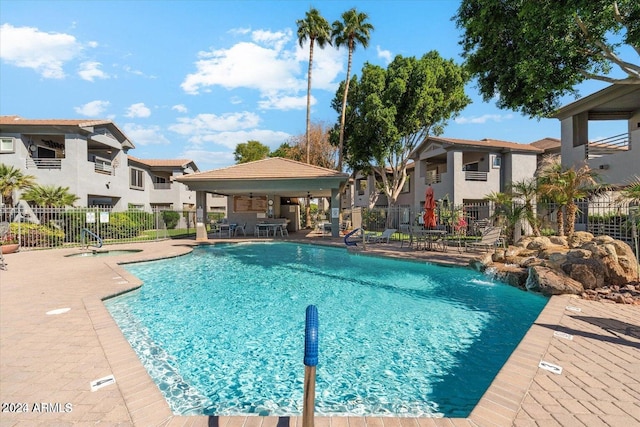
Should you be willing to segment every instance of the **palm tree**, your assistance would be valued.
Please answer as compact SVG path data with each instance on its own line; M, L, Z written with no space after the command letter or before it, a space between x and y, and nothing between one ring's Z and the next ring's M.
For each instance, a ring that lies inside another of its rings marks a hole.
M537 237L541 236L538 222L533 207L534 201L538 192L538 187L535 179L531 178L532 179L524 179L520 181L513 182L510 189L514 196L523 200L524 204L524 215L532 229L533 234Z
M13 196L14 191L24 190L32 187L35 183L35 177L31 175L26 175L20 170L14 167L0 163L0 193L6 205L13 207L14 203Z
M566 208L566 227L561 226L561 209L558 210L558 234L562 237L565 233L569 235L574 234L576 214L578 209L575 200L593 195L596 192L604 187L598 184L598 174L585 163L578 167L563 168L560 163L559 158L555 157L542 162L539 177L539 187L542 194L546 195Z
M37 185L32 187L23 194L23 199L31 202L39 206L50 207L59 207L72 206L80 198L69 192L69 187L64 187L49 185Z
M348 62L346 82L344 86L344 91L342 105L340 126L338 162L337 170L342 172L343 160L343 154L344 134L347 98L348 94L352 61L352 56L357 44L361 44L365 48L367 48L370 36L370 32L374 30L373 25L367 22L368 16L366 13L358 12L354 7L342 14L342 22L336 20L333 24L332 37L334 41L336 48L346 45L348 48Z
M306 134L306 163L310 163L310 104L311 92L312 70L314 47L316 41L320 48L324 48L326 44L331 44L331 28L328 22L323 18L318 10L314 8L305 13L305 19L297 20L296 23L298 27L297 33L299 45L302 49L304 43L308 38L310 43L309 52L308 78L307 97Z
M620 200L626 200L632 203L640 204L640 176L637 175L632 178L628 180L628 181L624 188L620 190L621 195Z
M493 192L485 197L486 200L494 202L495 207L492 217L496 219L499 225L505 229L505 235L508 243L513 243L514 236L514 232L519 220L526 216L525 206L518 203L514 203L513 197L513 193L509 192L499 193Z

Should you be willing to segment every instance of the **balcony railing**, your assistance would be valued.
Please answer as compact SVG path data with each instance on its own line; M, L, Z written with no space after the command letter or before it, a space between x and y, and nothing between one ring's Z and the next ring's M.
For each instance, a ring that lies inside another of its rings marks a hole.
M487 172L475 171L465 171L465 181L487 181Z
M95 172L98 173L110 175L113 175L114 170L112 165L107 163L96 162L94 168Z
M425 177L425 184L432 184L441 183L442 181L441 174L436 172L437 171L427 171Z
M166 190L171 189L171 184L170 182L168 183L155 183L153 184L153 188L157 190Z
M585 144L585 155L586 159L593 159L630 150L629 149L629 133L624 133L596 141L593 141Z
M62 159L50 158L26 158L26 168L37 169L56 169L61 170L61 163Z

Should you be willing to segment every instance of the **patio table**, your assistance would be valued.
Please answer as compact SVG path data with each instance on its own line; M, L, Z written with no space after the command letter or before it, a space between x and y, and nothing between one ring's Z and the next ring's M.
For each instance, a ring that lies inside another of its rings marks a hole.
M425 250L436 250L434 243L440 239L444 238L444 237L448 233L444 230L432 229L426 229L421 230L415 230L414 234L418 237L423 237L425 241ZM447 247L443 243L443 251L446 251Z

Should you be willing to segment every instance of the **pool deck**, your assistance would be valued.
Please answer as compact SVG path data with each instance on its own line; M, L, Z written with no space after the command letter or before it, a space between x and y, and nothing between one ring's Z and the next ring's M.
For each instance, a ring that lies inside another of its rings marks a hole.
M140 282L117 263L177 256L190 252L194 240L170 240L160 242L111 246L105 249L144 249L138 253L105 257L65 258L67 254L79 253L78 248L23 252L5 255L9 270L0 272L0 399L2 403L0 426L69 425L267 427L302 426L302 417L233 417L177 416L172 414L168 405L102 303L103 298L140 286ZM468 418L315 417L315 427L530 426L640 426L640 307L590 301L568 296L557 296L552 298ZM367 253L467 266L471 255L452 250L445 254L401 248L399 242L369 245ZM307 237L294 233L285 240L344 246L340 239ZM116 382L91 392L90 382L113 374ZM560 374L538 367L541 361L562 367ZM71 308L67 313L48 315L49 310ZM570 334L572 339L556 336L554 332Z

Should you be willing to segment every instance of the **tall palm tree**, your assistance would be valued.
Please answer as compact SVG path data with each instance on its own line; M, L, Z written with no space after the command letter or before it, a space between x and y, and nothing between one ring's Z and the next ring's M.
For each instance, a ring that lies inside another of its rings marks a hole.
M338 163L337 170L342 172L343 162L344 131L345 125L346 107L350 78L353 52L358 44L367 49L370 36L370 34L374 29L373 25L368 22L368 15L362 12L358 12L354 7L342 14L342 21L336 21L333 23L332 36L336 49L346 45L348 49L348 62L346 82L344 86L344 91L342 105L340 126L339 143Z
M529 179L525 179L511 183L510 190L514 196L523 200L524 204L524 215L532 229L533 234L537 237L541 236L538 222L533 206L538 190L537 181L533 178Z
M498 222L499 226L504 228L506 239L509 244L513 243L516 226L521 219L526 216L525 207L518 203L514 203L514 194L510 192L492 192L485 197L485 199L494 203L494 212L492 216Z
M39 206L48 207L60 207L71 206L80 198L69 192L69 187L64 187L49 185L37 185L32 187L23 194L23 199L31 202Z
M35 183L35 177L31 175L26 175L20 170L14 167L0 163L0 193L5 204L11 207L14 205L13 194L16 191L31 188Z
M297 20L296 23L298 27L297 33L299 45L302 48L307 39L309 39L309 55L308 76L307 99L306 126L306 163L310 163L310 104L311 92L312 70L314 47L316 41L320 48L324 48L326 44L331 44L331 27L328 22L323 18L318 10L314 8L305 13L305 19Z

